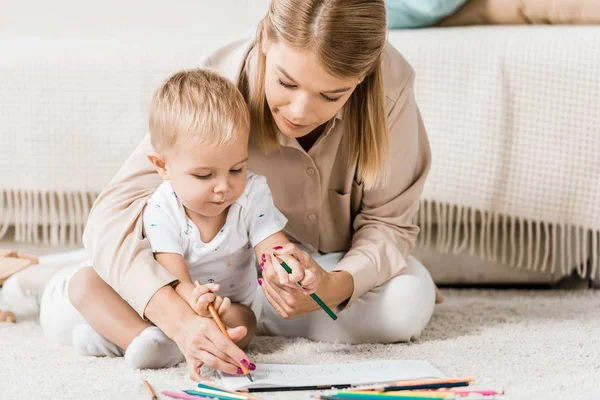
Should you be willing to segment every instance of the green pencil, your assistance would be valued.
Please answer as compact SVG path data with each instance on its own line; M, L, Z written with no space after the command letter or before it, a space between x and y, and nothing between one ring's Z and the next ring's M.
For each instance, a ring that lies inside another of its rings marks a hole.
M309 296L329 315L333 320L337 320L337 315L314 293ZM293 273L292 272L291 268L280 258L278 256L274 256L281 265L286 271L289 274ZM297 283L301 288L302 286L299 281Z
M338 392L340 393L329 395L321 395L317 398L324 400L339 400L343 399L348 400L365 400L386 399L393 400L391 399L406 400L444 400L444 397L437 396L433 397L421 396L409 396L411 395L396 396L388 394L381 393L371 394L367 395L367 394L350 393ZM445 397L449 399L453 399L456 397L452 396L453 397Z
M239 400L248 399L248 397L244 397L237 395L215 390L215 391L200 388L196 390L184 390L185 393L190 395L199 396L206 398L212 398L220 400Z

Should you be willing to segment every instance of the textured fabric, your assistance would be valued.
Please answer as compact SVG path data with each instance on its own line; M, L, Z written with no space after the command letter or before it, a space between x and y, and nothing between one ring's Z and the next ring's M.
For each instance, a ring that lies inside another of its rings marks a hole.
M220 285L219 295L230 298L234 303L251 304L258 287L253 247L268 237L284 229L287 220L274 206L269 188L264 177L248 173L244 192L229 208L225 224L214 238L208 244L202 241L199 229L187 215L183 206L179 201L169 181L164 181L150 197L143 213L144 235L148 240L154 253L176 253L184 257L193 283L196 279L206 283L216 283Z
M246 352L252 362L301 364L348 363L371 360L415 359L428 361L449 376L474 376L476 388L493 388L506 390L502 400L537 400L596 399L600 397L600 389L597 378L600 361L600 291L443 290L447 301L437 307L431 321L418 341L409 343L352 345L341 343L314 342L303 338L255 337ZM35 319L21 319L15 324L0 324L0 365L7 367L0 369L0 398L20 400L40 399L54 400L119 399L149 400L149 396L141 380L147 379L159 395L164 390L192 389L195 385L188 377L187 365L182 364L176 368L154 371L134 371L120 358L92 358L79 356L74 349L54 344L45 339ZM331 391L294 391L285 393L285 400L305 400L314 395L329 393ZM258 393L263 400L281 400L282 392ZM214 371L203 367L204 376L216 376L215 385L222 384ZM0 296L0 310L6 308Z
M85 319L72 304L69 298L68 291L69 284L73 276L84 265L76 265L67 267L56 273L48 283L44 290L40 305L39 323L46 338L53 343L57 343L63 345L73 346L73 331L77 326L88 324Z
M418 220L422 232L420 246L431 245L444 252L470 252L486 259L540 271L559 270L561 274L570 274L572 266L579 265L579 273L600 275L597 168L599 112L597 70L600 38L599 27L494 26L488 27L391 31L388 39L416 69L415 92L435 155ZM14 224L16 240L57 244L79 241L92 203L147 131L147 108L153 91L165 77L182 67L194 67L199 59L225 44L253 33L270 0L223 0L215 3L184 0L175 8L162 1L117 3L113 0L84 7L65 0L45 4L26 0L6 3L0 16L0 103L5 111L0 115L0 237ZM559 10L571 0L554 0L546 10ZM585 259L594 268L586 269ZM238 12L228 12L233 5Z
M410 256L406 259L408 265L404 273L391 279L362 296L350 307L337 312L338 319L334 321L324 312L320 310L287 320L279 316L260 290L253 308L259 309L257 333L263 335L294 337L301 337L316 341L359 344L366 343L387 343L406 342L418 339L430 320L435 307L435 286L428 271L416 258ZM314 253L310 255L326 270L334 269L344 253L331 253L324 255Z
M298 336L317 341L354 343L389 343L414 340L418 339L428 323L433 313L435 302L435 286L425 267L413 257L409 257L407 272L392 279L358 299L354 306L338 312L338 320L334 321L321 310L289 320L282 319L270 305L263 293L259 290L252 308L257 318L259 334L294 337ZM84 320L80 313L72 306L68 294L68 287L72 277L81 266L72 266L64 269L51 279L45 289L42 298L40 317L40 324L48 340L54 343L72 345L73 331ZM343 253L330 253L323 256L313 252L312 256L327 270L333 269L344 255Z
M182 0L175 6L164 0L131 0L127 4L114 0L84 6L69 0L58 0L51 4L30 0L3 3L0 15L0 100L0 217L0 237L6 234L8 227L15 225L15 240L58 245L79 243L93 200L114 175L148 130L148 109L153 93L165 78L181 68L194 68L202 57L229 42L252 34L261 18L265 15L270 0L221 0L217 2Z
M356 162L350 167L340 148L345 126L339 115L329 122L323 134L307 153L296 140L280 135L281 151L265 156L250 139L248 169L266 177L276 206L289 219L285 232L295 240L321 252L348 251L335 269L346 270L354 276L354 291L348 305L377 286L400 274L406 267L405 259L413 249L418 231L412 220L418 210L419 200L430 164L430 151L426 133L413 96L413 69L392 46L388 46L386 63L383 71L392 159L390 183L384 188L365 190L361 182L356 182ZM83 240L100 276L142 315L149 300L158 289L173 280L153 259L148 243L138 233L141 229L140 213L146 198L158 186L160 179L146 157L151 145L147 137L134 152L119 173L102 193L93 208ZM233 43L211 54L205 64L235 82L239 81L243 66L252 64L252 41L245 40Z
M463 7L440 22L439 26L458 26L467 25L500 24L594 24L600 23L600 3L596 0L469 0Z
M386 15L389 28L394 29L427 27L434 24L443 18L455 12L467 0L386 0Z
M600 90L597 68L600 63L600 27L475 27L443 30L434 30L393 32L392 39L418 72L415 86L416 98L426 122L435 161L423 195L418 221L423 228L420 244L448 252L480 254L483 258L533 270L548 271L560 270L563 275L569 275L576 266L580 276L596 276L600 270L599 244L600 234L600 148L598 95ZM438 231L433 235L435 223Z

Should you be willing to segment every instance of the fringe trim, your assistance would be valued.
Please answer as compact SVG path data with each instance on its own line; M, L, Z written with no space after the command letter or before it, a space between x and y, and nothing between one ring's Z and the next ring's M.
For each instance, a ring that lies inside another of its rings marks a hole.
M600 230L569 224L558 224L528 219L461 206L427 200L423 200L415 220L422 230L417 241L418 246L434 249L443 254L458 254L467 252L471 255L478 255L482 259L532 271L545 272L552 274L569 275L574 271L582 278L600 279Z
M80 244L85 224L93 203L98 196L99 192L56 192L34 191L0 189L0 238L5 236L10 226L14 226L15 230L14 238L16 242L39 243L47 245L73 245Z

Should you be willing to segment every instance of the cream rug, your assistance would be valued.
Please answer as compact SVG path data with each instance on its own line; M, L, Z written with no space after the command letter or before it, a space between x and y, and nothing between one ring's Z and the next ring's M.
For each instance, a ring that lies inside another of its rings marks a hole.
M349 362L371 359L426 359L449 375L474 375L478 386L506 390L505 399L600 399L600 291L537 291L445 290L446 302L438 307L430 324L419 341L407 344L353 346L341 344L314 343L303 339L293 339L258 337L252 344L249 352L254 362L285 363L322 363ZM0 399L149 399L140 380L147 378L157 391L192 388L193 384L187 377L186 366L158 371L132 371L119 359L79 357L72 348L55 346L46 342L36 321L30 318L13 325L0 324ZM311 392L293 392L264 395L264 399L309 399Z

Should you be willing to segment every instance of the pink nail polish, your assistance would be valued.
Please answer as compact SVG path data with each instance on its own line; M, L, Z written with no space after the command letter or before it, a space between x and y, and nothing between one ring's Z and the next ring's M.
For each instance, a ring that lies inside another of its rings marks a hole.
M254 371L256 369L256 365L254 363L250 363L248 367L249 370Z
M264 270L264 262L260 264L260 269L263 270Z
M237 372L237 373L241 375L244 374L242 369L238 367Z
M241 359L240 362L240 363L246 367L249 367L250 363L249 361L245 359Z
M265 254L262 254L262 260L263 262L266 261L266 257Z
M263 283L262 279L259 278L258 281L259 285L261 285L261 287Z
M280 246L277 246L272 248L275 250L280 250L284 247Z

